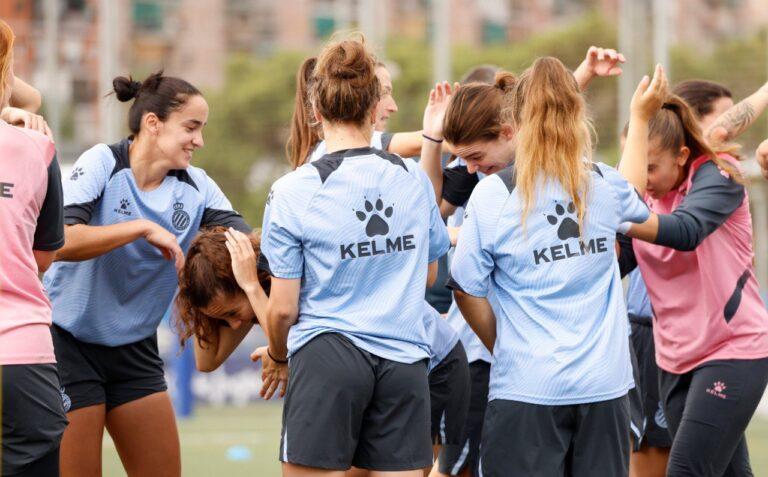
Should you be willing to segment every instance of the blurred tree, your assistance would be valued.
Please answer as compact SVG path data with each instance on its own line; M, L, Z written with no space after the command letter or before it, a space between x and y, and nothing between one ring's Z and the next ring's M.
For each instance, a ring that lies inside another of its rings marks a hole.
M195 164L205 168L244 216L254 226L260 226L267 191L274 178L289 169L283 152L293 105L296 69L307 53L295 52L280 52L268 58L233 56L228 67L225 88L207 96L211 109L209 123L205 130L206 147L195 156ZM560 29L547 31L526 41L508 45L495 45L476 48L457 46L453 52L454 78L446 78L454 81L472 66L486 62L520 74L537 56L550 55L560 58L569 68L575 69L583 59L589 46L617 47L617 26L597 14L591 14ZM710 53L698 51L695 46L675 47L672 52L672 78L675 82L694 77L719 81L731 88L737 101L754 91L764 82L766 74L766 35L764 33L722 44ZM430 87L431 67L431 47L422 39L394 39L387 44L388 61L397 65L399 73L394 80L394 95L400 110L390 121L391 132L416 130L421 127L422 113ZM617 137L617 79L595 79L588 89L587 98L598 136L597 159L614 164L618 158ZM744 136L745 151L749 152L766 133L765 119Z

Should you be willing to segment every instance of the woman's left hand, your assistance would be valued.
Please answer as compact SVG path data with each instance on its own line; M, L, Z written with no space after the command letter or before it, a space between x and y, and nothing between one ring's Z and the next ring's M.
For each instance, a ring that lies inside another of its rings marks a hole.
M625 56L613 49L593 46L589 48L583 63L589 73L595 76L605 77L608 76L616 76L622 74L622 69L620 65L626 61Z
M35 114L19 108L9 106L0 110L0 119L12 125L34 130L49 137L53 141L53 134L43 116Z
M443 120L449 103L451 98L459 88L459 83L454 83L453 87L447 82L435 84L435 88L430 91L428 103L425 109L423 119L423 134L438 141L443 139Z
M287 363L278 363L270 358L267 346L257 348L251 355L251 359L255 362L261 359L262 363L262 387L260 394L264 399L268 400L279 390L279 397L284 397L287 389L289 369Z
M239 286L247 293L260 287L258 279L256 254L251 243L250 239L247 235L230 227L225 233L226 239L226 246L230 254L233 274Z

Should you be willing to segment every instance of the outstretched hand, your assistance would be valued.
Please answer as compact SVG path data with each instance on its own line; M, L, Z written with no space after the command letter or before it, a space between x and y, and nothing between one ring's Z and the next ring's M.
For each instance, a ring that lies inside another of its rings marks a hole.
M624 55L613 49L591 46L588 50L584 62L588 72L594 75L603 77L620 75L622 72L621 64L626 62Z
M756 159L761 169L762 174L765 179L768 179L768 138L759 145L756 151Z
M630 109L633 118L644 121L649 121L661 108L668 96L668 81L663 68L660 64L655 67L653 78L650 80L646 74L640 82L632 98Z
M428 103L424 111L423 124L423 134L437 140L443 140L443 121L449 103L451 98L460 87L459 83L454 83L453 87L447 82L443 82L435 84L435 88L430 91Z

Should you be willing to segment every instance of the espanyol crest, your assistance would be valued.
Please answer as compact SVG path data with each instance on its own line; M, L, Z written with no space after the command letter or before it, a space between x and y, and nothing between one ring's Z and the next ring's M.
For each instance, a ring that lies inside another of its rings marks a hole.
M183 210L184 205L180 202L178 202L173 205L174 211L172 218L172 224L177 230L182 231L186 229L189 225L191 220L189 214Z

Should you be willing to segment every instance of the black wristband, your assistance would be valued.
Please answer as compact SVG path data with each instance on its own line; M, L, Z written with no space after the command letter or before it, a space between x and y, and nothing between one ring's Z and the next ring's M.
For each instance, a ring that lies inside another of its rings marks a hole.
M268 347L267 349L267 353L270 359L279 364L286 364L288 363L288 359L282 360L275 358L271 353Z
M438 140L426 135L422 133L422 137L432 142L439 144L443 142L443 139Z

